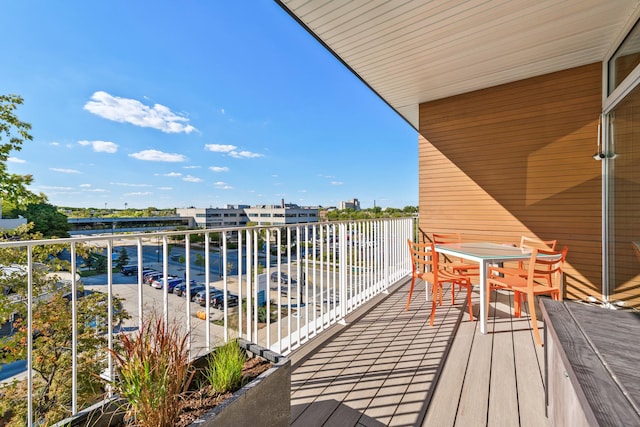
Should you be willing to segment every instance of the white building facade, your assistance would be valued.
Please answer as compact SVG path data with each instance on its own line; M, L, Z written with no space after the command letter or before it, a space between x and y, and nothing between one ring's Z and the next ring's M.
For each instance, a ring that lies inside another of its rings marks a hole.
M181 208L176 210L177 214L182 217L190 217L194 219L197 226L203 228L219 228L245 226L249 223L260 225L281 225L314 222L318 222L318 215L319 209L316 207L303 207L293 204L285 204L284 202L279 205L258 205L254 206L242 205L229 205L223 208Z

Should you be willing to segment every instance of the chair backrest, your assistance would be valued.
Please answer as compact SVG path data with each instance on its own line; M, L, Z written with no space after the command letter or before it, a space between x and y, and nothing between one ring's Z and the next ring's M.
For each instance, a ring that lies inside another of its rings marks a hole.
M436 244L459 243L463 242L462 241L460 233L433 233L433 243Z
M556 251L537 248L533 249L528 268L528 274L527 278L529 287L533 286L535 279L541 276L546 276L550 277L554 275L560 275L568 252L568 248L566 245L561 251Z
M520 247L521 248L535 249L533 248L549 250L555 250L556 245L558 240L544 240L525 236L521 236Z
M434 269L438 264L434 265L435 261L433 255L435 252L433 247L433 243L417 243L407 239L412 265L412 275L417 276L421 274Z

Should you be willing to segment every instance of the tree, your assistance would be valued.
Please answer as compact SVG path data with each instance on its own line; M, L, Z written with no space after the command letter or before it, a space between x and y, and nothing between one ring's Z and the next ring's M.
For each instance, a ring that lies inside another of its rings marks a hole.
M108 265L107 257L101 254L94 254L95 258L95 264L96 272L101 273L103 273L107 271Z
M43 298L35 302L32 327L35 332L33 347L34 398L34 415L39 424L49 425L70 415L72 364L71 342L72 332L71 311L69 307L70 296L65 297L62 290L56 290L47 298ZM78 395L80 408L85 407L99 400L104 395L103 382L95 375L106 368L106 350L107 345L106 324L107 294L97 292L78 298L78 322ZM0 414L4 420L11 420L7 425L23 425L27 411L25 395L26 378L0 388L3 397L0 402ZM3 363L26 359L26 342L28 336L26 317L18 316L14 324L16 333L4 340L0 359ZM114 300L114 317L121 319L129 316L123 312L121 301Z
M124 247L120 249L118 257L116 262L116 266L119 270L120 269L129 263L130 258L126 249Z
M56 271L69 270L69 263L54 256L64 249L64 245L53 243L49 245L34 245L32 252L33 262L40 267L33 269L30 279L25 268L3 275L2 282L10 289L11 295L0 295L0 325L12 320L15 333L0 340L0 364L26 359L27 343L29 336L26 300L31 282L32 314L34 414L38 424L50 425L62 418L70 415L72 366L71 342L72 312L69 307L70 295L70 285L60 279ZM78 298L77 312L78 342L77 349L79 406L84 407L102 397L102 384L96 375L106 367L105 349L107 340L105 327L107 315L107 294L97 293ZM0 386L0 425L21 426L25 424L27 409L26 389L28 384L25 379ZM27 252L21 248L2 248L0 252L0 265L27 265ZM0 240L42 240L42 233L33 232L33 223L5 232ZM113 300L115 322L128 317L119 300ZM78 255L86 256L87 248L77 245Z
M29 203L41 203L46 201L46 196L42 193L37 195L26 188L32 183L33 179L31 174L23 175L9 173L6 163L13 151L20 151L24 142L29 141L33 139L29 132L31 129L31 125L20 120L15 113L16 108L23 103L23 98L17 95L0 95L0 194L2 198L15 205L21 207ZM9 141L4 142L3 137Z
M30 203L23 209L19 210L20 214L24 216L29 222L33 222L34 226L33 231L42 233L45 238L58 237L69 237L69 231L71 227L67 220L67 216L62 213L54 206L48 203Z

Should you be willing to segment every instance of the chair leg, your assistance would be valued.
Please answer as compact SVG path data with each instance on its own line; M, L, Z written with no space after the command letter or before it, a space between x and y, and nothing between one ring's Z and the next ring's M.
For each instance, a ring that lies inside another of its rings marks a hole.
M486 292L486 301L485 312L487 317L488 317L490 306L491 287L488 283L487 285Z
M531 320L535 339L538 345L542 346L541 338L540 335L537 323L537 317L535 304L536 300L534 294L528 294L527 297Z
M458 290L460 290L461 284L458 282L452 282L451 285L451 304L454 305L455 305L455 287L457 283L459 288Z
M432 289L433 289L432 294L432 304L430 316L430 322L429 320L430 327L434 325L435 314L437 301L437 294L439 290L439 287L437 283L434 283Z
M467 303L469 312L470 320L470 321L474 321L473 311L472 304L472 286L470 282L469 281L467 288Z
M522 307L522 300L524 296L524 294L520 292L515 291L514 294L514 317L519 318L521 317Z
M414 288L415 280L415 275L412 279L410 288L406 305L405 310L408 310L410 305L410 302L412 297L412 293Z

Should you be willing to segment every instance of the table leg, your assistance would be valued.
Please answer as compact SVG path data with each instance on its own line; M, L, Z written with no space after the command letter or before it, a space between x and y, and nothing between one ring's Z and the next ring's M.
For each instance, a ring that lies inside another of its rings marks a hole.
M488 297L487 292L487 273L488 261L483 260L479 264L480 288L480 308L479 313L480 327L480 331L482 334L486 334L487 325L487 321L486 302Z

